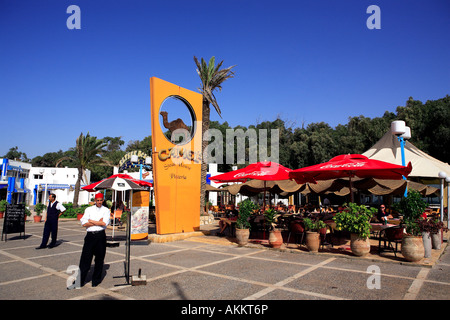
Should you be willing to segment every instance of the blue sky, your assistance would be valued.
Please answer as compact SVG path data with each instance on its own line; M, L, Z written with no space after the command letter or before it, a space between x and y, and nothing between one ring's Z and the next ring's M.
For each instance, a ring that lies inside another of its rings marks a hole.
M396 106L403 106L409 97L423 101L441 98L450 93L450 2L446 0L419 1L312 0L269 1L237 0L212 1L92 0L0 0L0 104L2 131L0 142L0 155L4 155L14 145L31 157L72 147L81 131L98 137L121 136L126 143L151 135L149 78L154 76L195 91L200 84L193 59L193 55L207 59L213 55L226 66L235 65L236 77L226 82L216 96L222 111L222 120L213 110L210 119L229 122L230 126L255 124L280 118L296 126L322 121L334 126L346 123L352 116L381 117L385 111L395 112ZM77 4L81 10L81 30L69 30L66 25L68 5ZM371 15L365 12L370 5L377 5L381 10L381 29L368 29L365 22Z

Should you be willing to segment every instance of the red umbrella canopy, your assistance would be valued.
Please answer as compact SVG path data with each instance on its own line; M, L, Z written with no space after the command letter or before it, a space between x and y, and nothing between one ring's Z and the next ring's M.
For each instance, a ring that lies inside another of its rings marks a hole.
M95 189L94 189L96 185L105 180L105 179L98 181L85 186L80 189L91 192L95 192L97 190Z
M412 169L411 161L406 167L382 161L370 159L363 155L357 154L349 154L345 155L341 155L333 158L327 162L299 169L291 171L289 175L291 179L295 179L297 183L314 182L314 183L318 180L325 180L356 176L362 178L367 178L369 177L383 179L399 180L408 176Z
M289 179L289 174L292 170L285 167L277 163L269 161L264 161L251 164L244 168L210 177L210 179L219 182L245 182L250 179L264 180L266 181L281 180L285 180Z
M107 179L118 177L119 178L127 179L132 181L136 183L141 186L148 187L152 187L153 185L153 184L147 181L136 179L129 175L125 174L116 174L111 176Z
M116 174L109 177L93 183L89 185L82 187L81 189L91 192L97 191L98 190L94 188L102 182L109 179L120 178L130 180L135 183L142 187L153 187L152 183L143 180L135 179L129 175L125 174Z

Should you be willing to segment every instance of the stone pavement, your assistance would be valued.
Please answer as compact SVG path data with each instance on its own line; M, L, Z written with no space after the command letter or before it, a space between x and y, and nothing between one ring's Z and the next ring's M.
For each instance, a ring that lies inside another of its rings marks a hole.
M26 239L19 238L19 234L8 234L8 241L0 242L0 300L188 300L195 304L195 300L211 303L233 300L256 300L239 303L252 304L277 300L450 300L450 256L448 246L432 266L415 265L334 254L313 254L299 250L279 250L269 249L261 245L241 247L226 239L208 235L171 242L157 243L142 241L133 242L131 246L130 275L137 275L140 268L147 281L146 285L137 286L125 285L124 270L125 249L123 232L115 231L116 238L120 243L119 247L107 249L103 281L98 287L92 287L90 282L78 290L67 290L67 280L73 273L66 273L69 267L78 265L85 233L78 221L61 220L59 226L59 246L51 249L35 250L41 240L44 223L26 222Z

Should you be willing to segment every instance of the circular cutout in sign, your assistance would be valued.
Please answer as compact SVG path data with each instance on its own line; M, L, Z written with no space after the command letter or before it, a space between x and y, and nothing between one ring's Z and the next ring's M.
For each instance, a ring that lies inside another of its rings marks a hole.
M177 145L183 145L191 141L195 133L196 120L194 111L191 105L184 98L174 95L166 98L162 103L159 110L160 118L159 116L160 127L167 139Z

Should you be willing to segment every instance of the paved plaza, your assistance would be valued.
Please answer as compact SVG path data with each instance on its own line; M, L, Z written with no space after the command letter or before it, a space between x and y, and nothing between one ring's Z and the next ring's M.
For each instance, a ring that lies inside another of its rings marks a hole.
M78 265L85 233L78 221L61 220L59 226L59 246L49 249L35 250L40 244L44 223L27 222L25 240L17 234L9 234L7 240L0 243L0 300L191 300L223 301L230 300L254 300L243 302L250 304L256 301L285 300L450 300L450 254L447 247L433 266L410 265L335 255L325 255L302 252L283 251L260 247L239 247L232 243L226 245L214 236L205 236L165 243L131 242L130 275L138 275L139 268L146 279L146 285L135 286L127 285L124 276L125 246L123 232L115 232L116 238L120 240L120 247L107 248L103 281L98 287L92 287L90 282L80 289L67 290L67 280L73 273L67 272L69 267ZM111 236L111 229L106 233Z

